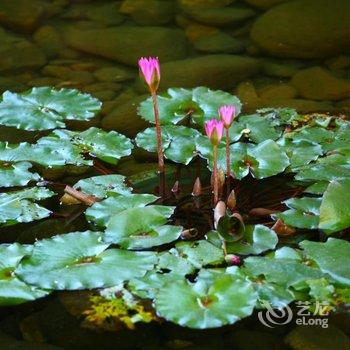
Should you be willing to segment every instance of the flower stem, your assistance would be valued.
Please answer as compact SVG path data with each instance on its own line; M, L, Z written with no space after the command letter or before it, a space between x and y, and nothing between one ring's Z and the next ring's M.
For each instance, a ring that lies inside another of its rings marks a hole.
M214 184L213 185L214 201L214 205L216 205L219 199L219 188L217 162L218 152L217 145L213 145L213 180Z
M227 128L225 128L226 136L226 165L227 169L226 173L228 182L231 176L231 167L230 150L230 140L229 129Z
M162 139L160 121L158 105L156 91L151 91L152 99L154 110L155 119L156 131L157 145L158 159L159 181L160 179L159 191L162 198L165 194L165 172L164 159L162 143Z

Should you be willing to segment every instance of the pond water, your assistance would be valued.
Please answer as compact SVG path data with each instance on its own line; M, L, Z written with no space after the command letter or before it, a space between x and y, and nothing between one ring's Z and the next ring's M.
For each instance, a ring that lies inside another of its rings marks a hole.
M0 91L22 92L34 87L74 88L90 94L103 102L102 111L90 120L80 123L71 120L67 125L71 130L84 130L91 126L99 127L107 131L115 130L131 138L150 125L136 114L138 104L148 97L146 88L139 76L137 61L140 56L158 56L161 63L160 93L172 87L192 88L202 86L225 91L238 96L242 103L242 111L247 114L264 107L291 107L302 113L315 112L343 116L350 113L350 2L345 0L46 0L0 0ZM257 312L234 325L212 330L192 330L168 323L137 326L136 330L124 330L108 321L100 325L87 322L82 313L91 295L76 291L54 293L44 299L14 307L3 308L0 312L0 349L107 349L229 349L248 350L257 348L266 349L347 349L349 345L349 315L344 312L331 317L329 328L315 327L295 327L295 321L271 329L260 324ZM86 230L91 228L82 214L85 209L78 206L60 208L56 202L47 201L48 205L57 215L41 222L1 228L1 243L17 242L27 244L57 234ZM177 210L178 223L189 229L197 221L205 220L203 212L197 213L190 194L196 177L201 173L204 186L208 187L210 174L205 170L205 163L199 161L188 169L169 166L168 184L182 178L181 207ZM267 179L256 185L252 178L241 182L239 190L236 183L230 185L236 188L241 212L247 215L251 209L267 203L256 194L268 187L272 190L262 195L270 197L270 207L276 209L296 188L286 190L289 177L275 177L271 180L276 184L277 195ZM137 175L156 168L156 157L138 148L133 154L108 169L126 176L134 176L133 183L141 193L153 193L157 178ZM29 132L0 126L0 142L36 141L47 132ZM50 169L40 169L52 181L74 184L82 175L75 169L61 172ZM106 171L103 162L91 172L80 171L85 177ZM272 224L259 219L253 223ZM340 339L336 347L332 342L335 338ZM206 231L211 228L204 224L201 230Z

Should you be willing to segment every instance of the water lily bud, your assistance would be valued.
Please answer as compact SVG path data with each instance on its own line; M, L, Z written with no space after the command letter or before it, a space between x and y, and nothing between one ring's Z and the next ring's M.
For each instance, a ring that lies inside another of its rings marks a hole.
M149 87L151 92L156 92L158 88L160 80L160 68L159 61L157 57L153 57L145 58L143 57L139 59L138 63L140 71L145 81Z
M225 261L230 265L237 266L241 264L241 260L239 256L231 254L229 254L225 256Z
M235 117L236 111L235 106L229 105L225 105L227 106L221 106L218 111L220 117L224 124L224 126L227 130L230 127Z
M220 144L223 134L224 124L223 122L216 119L211 119L205 123L205 131L212 144L216 146Z
M214 211L214 225L215 229L217 229L218 223L221 217L225 216L226 212L226 205L223 201L219 201L216 205Z
M199 177L197 177L194 184L192 194L194 196L200 196L202 193L202 187L201 182Z
M233 210L235 209L237 204L235 192L236 191L232 190L229 195L227 199L227 205L229 209Z

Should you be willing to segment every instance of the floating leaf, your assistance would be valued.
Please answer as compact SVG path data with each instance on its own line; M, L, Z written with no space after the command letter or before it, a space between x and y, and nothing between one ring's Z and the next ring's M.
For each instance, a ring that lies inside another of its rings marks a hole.
M84 232L77 232L56 236L50 239L45 239L35 243L31 256L24 259L16 270L16 274L27 283L41 287L59 290L68 289L87 289L105 287L110 287L129 279L137 277L142 277L147 271L152 269L157 261L156 254L151 252L134 252L116 249L107 249L109 245L102 242L102 238L101 233L97 232L86 231Z
M101 102L94 98L90 95L82 93L74 89L64 89L56 90L49 87L38 87L22 93L13 93L8 91L4 92L2 100L0 104L0 124L26 130L44 130L65 127L65 120L87 120L92 118L101 108Z
M256 143L260 143L269 139L273 140L277 140L281 133L281 132L274 128L272 124L267 119L260 116L256 114L252 115L240 116L237 121L234 121L230 129L230 135L232 140L238 141L242 136Z
M278 260L270 257L249 257L244 260L244 268L247 274L257 277L263 275L268 283L275 283L287 287L297 285L310 279L322 278L324 275L320 270L306 265L301 262L294 259L283 258Z
M299 244L305 251L307 258L314 260L323 272L328 274L339 283L349 286L350 284L350 243L344 240L332 238L330 238L324 243L320 242L304 241Z
M290 166L292 170L308 164L313 161L317 160L319 156L323 154L323 151L321 146L317 144L312 143L308 141L292 142L286 140L286 139L282 139L278 142L282 148L288 156L290 160Z
M162 144L164 152L164 156L168 159L178 163L188 164L196 154L195 138L201 134L195 129L179 126L167 125L162 127ZM145 149L150 152L156 152L157 148L156 139L156 132L155 128L149 128L135 136L137 146Z
M159 198L150 194L131 194L127 195L121 196L116 195L112 197L107 198L99 202L97 202L87 209L85 213L88 220L93 222L99 226L106 226L110 218L118 214L124 210L133 208L138 207L143 207L157 200Z
M234 254L242 254L246 255L251 254L259 254L267 250L274 249L278 242L278 238L275 232L269 228L263 225L248 225L243 232L243 239L236 242L227 243L227 252Z
M350 223L350 214L349 210L350 204L350 179L345 179L341 180L335 180L331 181L328 187L324 193L322 201L320 208L320 217L319 228L324 230L328 233L336 232L349 227Z
M292 198L284 202L290 209L281 213L274 214L273 217L278 218L283 220L284 224L294 227L301 228L313 229L317 229L319 224L319 216L320 212L321 198L305 197L301 198Z
M32 246L22 246L16 243L10 245L4 244L0 245L0 306L14 305L46 296L49 292L26 284L17 278L14 272L22 258L26 255L30 254Z
M125 177L121 175L114 174L112 175L104 175L96 176L80 180L74 185L74 188L79 190L86 194L94 196L98 198L104 198L115 195L127 195L131 193L131 188L127 187L125 183Z
M162 125L172 124L176 124L187 118L203 126L205 121L214 117L218 114L218 108L223 105L234 105L236 108L236 113L238 114L241 108L241 104L238 98L226 92L219 90L214 91L204 87L198 87L193 89L173 88L167 90L167 94L163 96L158 96L158 100L159 112ZM155 123L154 112L153 107L152 98L149 98L142 102L138 110L138 114L144 119L151 123Z
M48 198L54 195L54 193L45 188L39 187L34 187L18 191L3 193L0 194L0 224L10 225L18 223L23 223L41 219L49 216L51 212L47 209L40 206L34 202L40 200Z
M167 252L163 252L159 254L159 261L157 267L161 270L166 270L179 275L184 276L190 274L194 272L195 268L188 260L187 257L182 256L182 254L176 249L172 248Z
M109 221L104 235L104 239L106 242L119 244L123 248L131 249L148 248L171 242L179 238L182 232L182 227L180 226L164 225L169 217L173 214L174 207L160 206L152 205L144 208L137 207L121 211L119 214L113 216Z
M257 299L257 295L250 282L238 279L231 275L222 273L217 275L209 282L199 277L195 283L191 283L183 280L167 284L159 290L154 301L154 305L159 316L183 326L201 329L218 327L229 324L233 324L241 318L248 316L252 313Z
M76 157L88 154L92 157L96 157L104 161L115 165L119 159L130 154L133 147L130 140L124 136L114 131L106 132L100 129L92 127L82 132L76 132L65 130L54 130L51 134L40 139L38 141L34 148L46 147L51 149L53 153L60 153L66 164L74 164L78 165L83 162L80 159L77 163Z
M198 269L204 266L209 265L218 265L224 261L224 255L223 250L217 247L213 244L207 241L203 240L197 240L199 241L184 242L180 242L176 244L176 249L181 257L185 258L189 262Z
M310 125L303 127L292 132L285 134L285 138L291 139L296 142L301 141L306 141L318 144L321 144L331 142L334 138L334 134L333 132L322 127L317 127L309 126Z
M37 173L33 173L28 170L32 167L32 164L28 162L9 163L0 161L0 186L2 187L23 186L27 185L31 181L37 181L41 178Z

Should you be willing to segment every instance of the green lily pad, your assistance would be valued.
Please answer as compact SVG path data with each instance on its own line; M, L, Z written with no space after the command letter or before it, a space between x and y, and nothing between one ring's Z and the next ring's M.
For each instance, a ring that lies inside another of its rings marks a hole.
M308 164L318 159L319 156L323 154L322 148L319 144L315 144L309 141L291 142L285 139L282 139L278 142L282 148L288 156L290 160L290 169L294 170L300 167Z
M197 240L199 241L184 242L180 242L175 245L176 249L180 257L183 257L195 267L199 269L204 266L209 265L216 265L221 264L224 260L224 255L223 250L217 247L213 244L207 241L203 240Z
M85 193L85 194L92 195L98 198L104 198L115 195L126 195L130 194L132 189L126 186L125 181L125 177L121 175L114 174L112 175L104 175L96 176L80 180L74 185L74 189L75 188Z
M310 280L306 282L310 288L309 295L316 300L321 301L331 301L335 292L335 289L333 285L329 283L328 279L323 278L321 279Z
M86 231L84 232L74 232L67 234L55 236L50 239L46 239L36 242L31 255L23 259L21 263L15 272L22 280L29 284L44 288L59 290L89 289L93 288L110 287L132 278L141 277L149 270L152 270L157 261L157 257L155 253L151 252L134 252L116 249L107 249L109 244L103 243L101 233L97 232Z
M248 225L243 232L243 239L236 242L227 243L227 253L248 255L251 254L259 254L267 250L274 249L278 242L278 238L275 232L269 228L263 225Z
M33 187L22 190L5 193L0 193L0 224L11 225L18 223L23 223L41 219L50 215L51 211L35 203L36 201L48 198L54 195L54 193L46 188L38 187Z
M274 214L272 217L282 219L285 224L293 227L300 228L313 229L317 229L319 224L319 216L320 212L321 198L305 197L301 198L292 198L284 202L290 209L281 213Z
M194 272L196 268L191 263L187 258L183 257L181 253L176 249L173 248L168 251L160 253L159 256L159 261L157 267L161 270L165 270L178 275L183 276L188 275Z
M319 228L324 230L328 233L336 232L349 227L350 223L350 214L349 210L350 204L350 179L345 179L341 180L332 180L324 193L322 201L320 208L320 217Z
M159 290L154 301L154 305L158 315L168 320L183 326L200 329L220 327L229 324L233 324L240 319L250 315L253 311L257 299L257 295L250 282L235 278L234 276L227 274L217 274L211 283L199 277L195 283L191 283L183 280L167 284Z
M263 275L268 283L273 283L287 287L297 285L308 280L320 278L324 277L324 275L319 269L308 266L297 260L285 258L276 260L276 259L268 257L249 257L244 260L244 268L247 274L256 277Z
M113 216L109 221L104 235L104 239L106 242L119 244L122 247L128 249L133 249L148 248L171 242L179 238L183 230L181 226L164 225L173 213L174 207L152 205L143 208L139 207L129 209L121 211L119 214Z
M175 283L181 280L185 281L184 275L173 273L164 273L157 271L149 271L143 277L131 279L128 283L128 287L132 292L134 294L142 298L154 299L158 291L162 289L166 284L171 283Z
M37 181L41 179L40 174L30 172L29 170L32 166L32 164L28 162L23 162L11 163L1 162L0 160L0 187L26 186L29 182L33 181Z
M157 200L159 198L150 194L128 194L130 195L117 196L109 197L104 200L97 202L87 209L85 213L88 220L89 221L93 222L97 225L103 227L107 226L107 224L110 218L118 214L124 210L133 208L138 207L143 207Z
M237 179L242 179L250 173L256 178L260 179L272 176L282 172L286 169L289 164L289 158L279 145L272 140L267 140L257 145L239 142L235 143L230 146L231 152L231 170ZM208 160L208 166L211 170L213 162L213 155L212 146L208 140L208 138L201 135L202 136L196 138L197 150L200 156ZM218 167L225 170L226 168L226 151L223 143L221 143L218 148Z
M329 142L333 140L334 138L334 134L333 132L322 127L306 126L292 132L285 134L285 137L291 139L296 142L302 141L306 141L311 142L317 144L321 144Z
M314 260L323 272L328 274L339 283L349 286L350 284L350 243L344 240L332 238L330 238L324 243L320 242L304 241L299 244L305 251L307 258Z
M24 93L13 93L8 91L4 92L0 106L0 124L26 130L44 130L65 127L65 120L89 120L100 110L102 103L90 95L82 93L74 89L64 89L56 90L49 87L34 88Z
M299 171L295 177L296 180L307 181L311 180L318 181L329 181L341 179L348 178L350 177L350 165L342 164L315 163L304 167Z
M273 125L267 119L260 116L260 115L255 114L251 115L240 116L238 120L234 121L230 129L230 134L231 140L237 141L243 136L255 143L260 143L269 139L273 140L277 140L281 134L280 130L275 129Z
M0 306L5 306L19 304L27 301L31 301L45 296L49 294L49 292L26 284L17 278L14 272L23 257L31 253L32 246L23 246L16 243L10 245L4 244L0 245Z
M198 131L194 129L181 126L167 125L162 128L162 144L164 152L164 156L168 159L178 163L187 164L196 156L196 149L195 138L201 134ZM157 152L156 133L155 128L149 128L138 134L135 139L137 146L142 148L150 152Z
M49 135L38 140L37 144L33 146L38 152L42 152L45 148L50 150L55 155L59 154L62 158L63 164L74 164L78 165L83 164L91 165L92 162L86 161L83 156L84 154L88 154L92 157L95 157L112 164L116 164L120 158L131 154L132 144L130 140L124 136L114 131L106 132L97 128L93 127L81 132L76 132L65 130L55 130ZM47 165L58 165L51 162Z
M205 121L214 117L218 114L218 108L223 105L234 105L236 108L236 113L238 114L241 108L241 104L238 98L226 92L219 90L214 91L204 87L198 87L193 89L173 88L167 90L167 94L158 97L158 103L161 125L176 124L186 118L190 118L190 120L203 126ZM155 123L154 112L153 107L152 98L148 98L139 105L138 114L144 119L151 123Z

